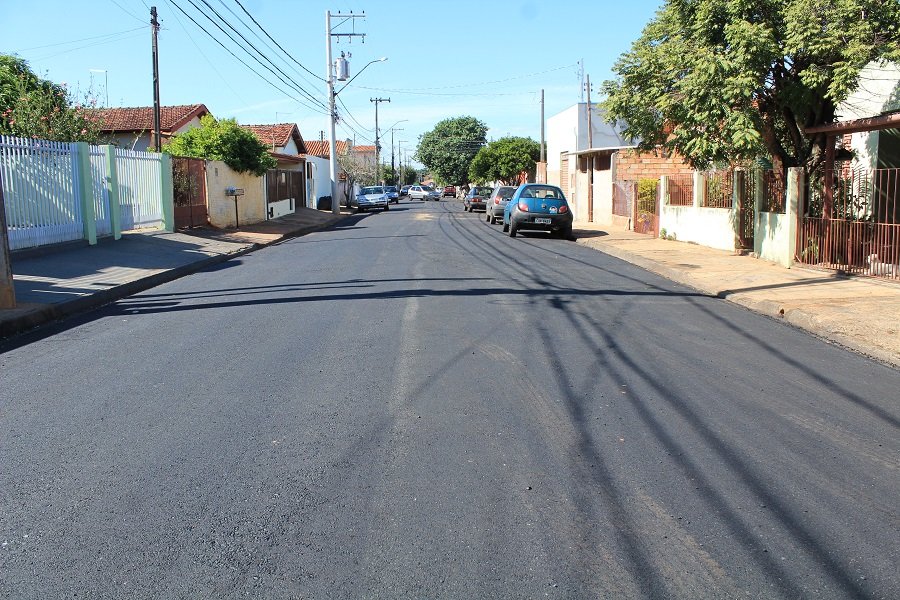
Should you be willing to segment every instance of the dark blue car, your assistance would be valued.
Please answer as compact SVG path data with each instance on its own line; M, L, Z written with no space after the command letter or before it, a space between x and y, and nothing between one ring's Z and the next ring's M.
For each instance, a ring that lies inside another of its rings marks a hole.
M510 237L515 237L519 230L544 230L564 239L574 240L572 230L573 216L561 189L555 186L544 184L522 184L516 191L506 205L503 215L503 231L508 233Z

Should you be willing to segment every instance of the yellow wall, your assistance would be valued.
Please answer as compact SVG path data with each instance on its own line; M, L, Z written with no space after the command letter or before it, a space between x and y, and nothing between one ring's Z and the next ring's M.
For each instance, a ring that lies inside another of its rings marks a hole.
M244 189L244 195L237 197L239 226L266 221L265 177L258 177L250 173L238 173L229 168L223 161L207 161L207 193L210 224L215 227L224 228L235 226L235 208L233 196L226 196L226 188L231 187Z

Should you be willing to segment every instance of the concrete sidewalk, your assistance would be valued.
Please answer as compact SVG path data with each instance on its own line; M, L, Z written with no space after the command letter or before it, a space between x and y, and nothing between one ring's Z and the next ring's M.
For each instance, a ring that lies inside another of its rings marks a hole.
M607 229L588 223L575 223L578 242L624 260L704 293L734 302L755 311L787 322L821 337L900 368L900 284L873 278L855 277L800 267L788 269L756 258L678 241L668 241L632 232Z
M14 253L11 258L17 308L0 311L0 340L51 321L102 305L238 256L257 248L333 225L351 213L345 210L339 215L300 207L295 213L274 220L230 230L219 230L204 228L172 233L155 230L124 233L120 240L103 239L94 247L81 242Z

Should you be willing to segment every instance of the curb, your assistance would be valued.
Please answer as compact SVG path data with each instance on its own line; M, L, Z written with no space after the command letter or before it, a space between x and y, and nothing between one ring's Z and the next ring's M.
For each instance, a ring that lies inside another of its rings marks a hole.
M123 298L175 280L207 268L274 244L333 226L350 215L342 215L322 223L303 227L285 234L270 242L262 243L248 243L244 248L227 253L215 255L103 290L61 303L48 305L25 312L12 318L0 320L0 340L4 340L52 322L56 321L109 304Z
M601 246L584 245L624 261L713 297L724 300L765 316L805 331L829 343L840 346L894 368L900 368L900 358L892 353L865 344L839 333L820 323L816 315L800 308L786 310L780 303L770 300L754 300L743 297L728 290L709 289L697 284L689 272L661 265L654 261L618 248Z

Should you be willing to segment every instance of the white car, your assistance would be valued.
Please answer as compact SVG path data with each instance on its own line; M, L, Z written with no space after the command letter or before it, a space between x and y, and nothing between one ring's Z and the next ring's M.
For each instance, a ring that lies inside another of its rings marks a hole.
M413 199L426 201L431 200L440 201L441 197L441 193L429 186L414 185L409 188L408 196L411 200Z
M389 210L389 196L383 186L372 186L370 187L363 187L357 195L351 201L351 206L355 206L358 212L362 212L371 208L379 208L385 211Z

